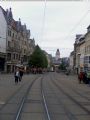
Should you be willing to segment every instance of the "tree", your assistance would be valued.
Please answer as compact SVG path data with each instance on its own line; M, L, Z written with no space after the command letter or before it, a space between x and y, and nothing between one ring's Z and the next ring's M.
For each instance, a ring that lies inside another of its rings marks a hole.
M62 61L63 62L59 65L59 69L64 70L66 70L66 66L64 62Z
M46 68L48 66L48 62L45 54L40 48L38 45L35 47L35 49L33 53L30 57L29 62L29 66L32 67L37 67Z

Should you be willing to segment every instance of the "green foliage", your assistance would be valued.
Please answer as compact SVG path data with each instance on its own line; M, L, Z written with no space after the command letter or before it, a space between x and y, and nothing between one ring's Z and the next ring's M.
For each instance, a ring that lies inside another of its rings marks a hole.
M37 67L46 68L48 66L48 62L46 56L43 51L42 51L38 45L35 47L35 49L33 53L30 57L29 62L29 66L32 67Z
M66 70L66 67L64 63L62 62L59 67L59 69L64 70Z

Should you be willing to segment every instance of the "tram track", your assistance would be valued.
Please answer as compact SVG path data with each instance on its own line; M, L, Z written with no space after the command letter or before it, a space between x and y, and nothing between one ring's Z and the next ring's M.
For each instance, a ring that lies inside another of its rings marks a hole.
M48 109L47 104L45 97L42 83L43 79L43 77L39 78L38 79L33 81L28 88L20 104L19 108L15 117L15 120L21 120L25 118L22 117L24 113L25 114L29 114L28 113L32 114L33 112L34 111L30 112L31 110L27 112L27 110L25 113L25 109L27 105L26 106L26 104L30 105L28 104L42 104L44 109L42 110L41 114L45 113L44 114L44 119L47 120L51 120L50 117ZM39 86L41 90L40 89L41 92L42 100L32 99L33 98L28 96L31 94L33 93L31 91L36 88L33 87L35 87L34 83L35 85L37 80L38 82L40 79L40 86ZM39 112L38 110L37 113L33 113L36 114L40 113ZM25 120L26 118L27 120L27 115L26 115ZM32 119L35 120L35 119L36 118Z
M4 102L6 103L4 104L0 107L0 111L5 107L12 98L16 95L17 95L17 94L21 89L22 91L22 88L29 82L27 82L25 83L16 90L13 94L8 97L10 98L6 98L8 99Z
M75 99L69 94L68 95L67 91L65 91L61 85L59 85L63 83L57 84L59 83L56 83L55 79L54 81L55 77L54 79L53 77L52 82L59 90L60 91L65 95L78 106L82 109L89 115L90 115L90 110L89 110L86 108L79 102ZM63 86L64 86L64 85L63 84ZM71 88L71 90L72 90L72 89Z
M51 120L50 113L49 112L47 103L44 91L43 87L42 78L41 80L41 91L43 100L44 106L46 112L47 118L47 120Z
M29 80L24 83L10 96L9 97L6 101L5 104L3 104L0 108L0 120L3 120L8 119L4 116L9 116L9 119L7 120L12 120L12 118L15 120L14 118L15 114L18 109L19 105L21 102L23 98L25 91L27 88L29 84L33 84L31 83L38 78L38 76L36 77L35 75L35 79L34 77L30 82ZM8 108L10 105L10 109Z
M74 86L72 87L72 85L69 84L67 81L67 86L63 83L63 81L60 81L60 84L63 84L65 87L70 88L72 91L75 92L77 95L79 95L80 97L85 98L86 100L90 101L90 98L87 97L79 92L77 92L81 90L77 90L73 88ZM57 79L56 75L54 75L53 77L58 80L59 83L59 79ZM59 77L58 77L59 78Z
M45 83L46 82L46 85L48 89L49 87L49 91L53 91L48 93L48 91L46 91L47 93L46 97L47 95L47 102L49 105L48 106L49 112L51 119L52 120L56 120L54 119L61 120L66 119L73 120L77 120L77 119L74 114L73 115L69 109L68 111L68 109L65 105L64 103L63 105L63 103L58 96L57 92L54 91L57 91L55 87L56 87L52 82L52 78L51 75L48 81L46 81L45 80L44 85ZM49 96L51 96L51 98L54 97L54 100L58 102L54 102L52 105L52 101L50 104L49 98L50 100ZM52 108L51 110L50 107L51 105L53 109L53 106L56 106L54 112ZM57 111L59 106L60 110L61 111ZM62 112L61 110L62 108Z
M36 80L37 79L34 79L29 86L24 96L23 97L18 109L16 115L15 116L15 120L19 120L20 118L20 117L22 110L24 104L29 91L30 91L30 90L32 86Z

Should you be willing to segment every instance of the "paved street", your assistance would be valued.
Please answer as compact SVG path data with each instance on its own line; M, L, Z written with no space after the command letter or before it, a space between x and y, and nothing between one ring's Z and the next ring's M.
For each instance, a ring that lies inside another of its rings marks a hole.
M50 120L90 120L90 89L89 85L83 84L84 83L80 84L79 85L78 80L76 75L70 75L68 76L62 73L58 73L52 72L50 73L48 73L35 75L29 74L31 75L25 75L23 76L23 80L16 85L15 85L14 81L14 77L13 74L0 74L0 120L14 120L18 119L23 120L49 120L50 117ZM24 97L25 95L25 102L24 100L22 107L20 112L19 109L23 100L22 100ZM18 110L20 113L19 119L17 116ZM43 99L43 95L45 99L44 101ZM46 106L45 104L46 101Z

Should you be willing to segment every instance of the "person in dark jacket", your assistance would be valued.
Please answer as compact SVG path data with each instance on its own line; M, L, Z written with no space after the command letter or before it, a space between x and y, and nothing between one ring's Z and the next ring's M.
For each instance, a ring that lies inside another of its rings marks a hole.
M90 84L90 69L87 73L87 78L89 86Z
M21 69L19 69L20 77L19 76L19 81L21 81L23 76L23 70Z
M15 77L15 84L17 84L20 77L20 74L19 69L18 67L15 71L14 75Z
M83 75L83 82L86 84L88 84L87 74L86 70Z

